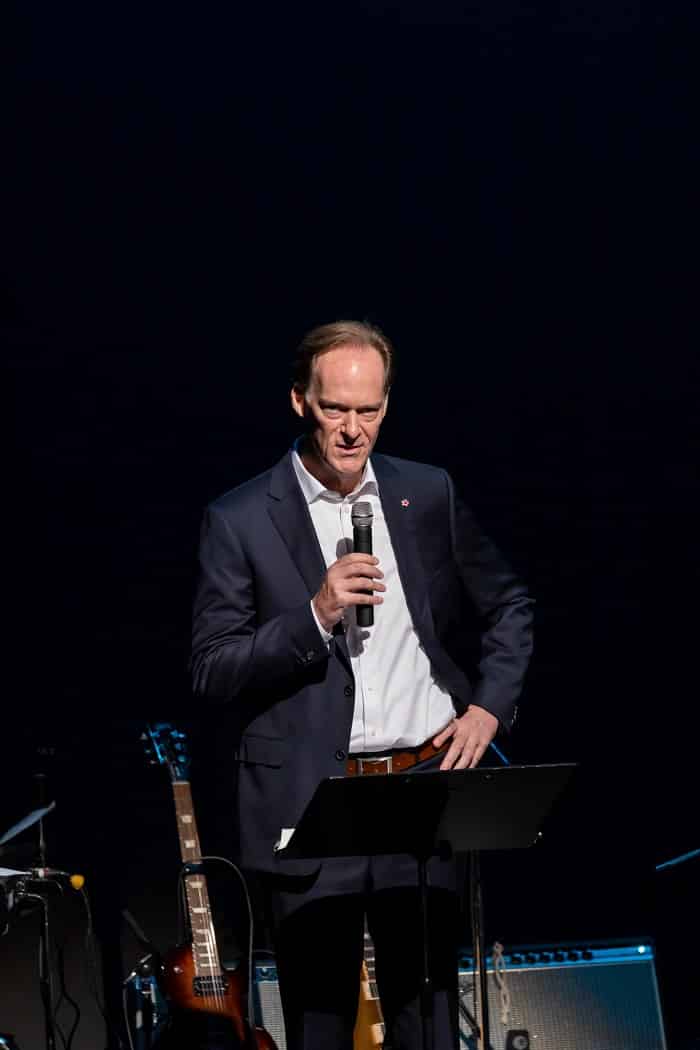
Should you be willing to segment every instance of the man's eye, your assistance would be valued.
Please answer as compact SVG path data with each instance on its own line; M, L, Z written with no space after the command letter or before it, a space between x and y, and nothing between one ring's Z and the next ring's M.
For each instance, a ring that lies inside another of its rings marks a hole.
M326 415L334 418L340 416L340 411L336 408L328 407L324 409Z
M371 421L375 419L377 415L377 410L366 410L361 413L362 417L367 420Z

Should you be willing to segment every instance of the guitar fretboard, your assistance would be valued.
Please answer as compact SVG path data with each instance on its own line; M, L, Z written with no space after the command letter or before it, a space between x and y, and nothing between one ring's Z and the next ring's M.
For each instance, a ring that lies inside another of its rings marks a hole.
M374 945L365 923L364 942L364 960L367 972L369 986L372 998L376 1000L379 1000L378 988L376 980L375 963L375 952Z
M200 978L215 978L222 973L217 947L206 878L202 872L187 874L184 879L185 893L192 939L192 947L195 975ZM189 781L179 780L172 783L182 864L197 864L201 862L201 851Z

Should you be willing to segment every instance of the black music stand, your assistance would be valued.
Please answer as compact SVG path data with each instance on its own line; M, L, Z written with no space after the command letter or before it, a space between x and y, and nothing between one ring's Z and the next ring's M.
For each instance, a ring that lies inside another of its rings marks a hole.
M277 846L277 856L298 859L322 859L326 857L406 853L414 855L418 862L423 932L423 993L421 1001L424 1050L429 1050L427 998L431 989L427 934L427 862L447 842L453 851L471 854L472 934L479 973L481 1050L489 1050L488 1005L482 906L478 858L482 850L525 848L537 841L544 820L575 769L574 763L549 765L513 766L458 771L328 778L319 785L291 836Z

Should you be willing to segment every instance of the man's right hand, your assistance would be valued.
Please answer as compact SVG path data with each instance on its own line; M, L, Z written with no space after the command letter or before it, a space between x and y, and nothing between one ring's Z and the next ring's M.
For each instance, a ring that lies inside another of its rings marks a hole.
M354 605L377 605L383 602L382 596L362 592L373 591L385 591L385 585L379 582L384 575L378 567L378 559L372 555L360 553L346 554L330 566L317 593L313 599L314 609L321 624L329 632L341 620L347 607Z

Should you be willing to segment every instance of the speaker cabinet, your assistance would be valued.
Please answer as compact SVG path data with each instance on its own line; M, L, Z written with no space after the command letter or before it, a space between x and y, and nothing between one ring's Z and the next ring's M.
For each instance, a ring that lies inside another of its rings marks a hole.
M493 969L488 969L490 1035L493 1050L667 1050L656 979L653 950L649 943L623 946L574 949L559 946L530 948L506 952L504 982L511 1003L507 1015L501 1015L506 1002ZM460 1042L462 1047L474 1046L467 1013L474 1015L474 973L462 965L459 972L460 1010Z
M504 981L511 1004L507 1018L502 1017L504 998L493 968L488 969L490 1035L492 1050L666 1050L652 945L641 944L582 948L539 946L506 951ZM259 1021L268 1031L280 1050L287 1050L274 960L255 966L255 997ZM460 1009L460 1050L476 1047L468 1016L474 1017L474 972L464 964L458 974Z
M262 963L256 962L254 966L254 1003L257 1022L267 1030L279 1050L286 1050L286 1041L283 1017L278 985L277 970L273 960Z

